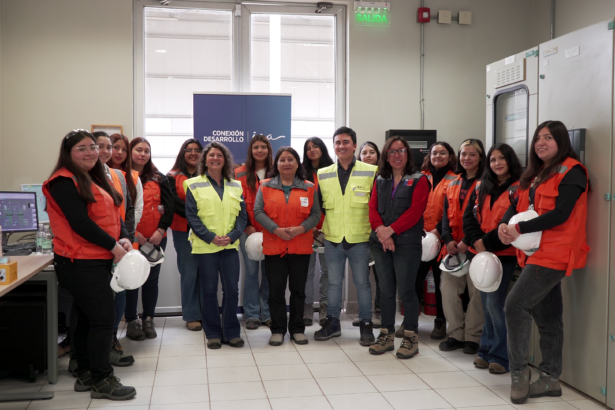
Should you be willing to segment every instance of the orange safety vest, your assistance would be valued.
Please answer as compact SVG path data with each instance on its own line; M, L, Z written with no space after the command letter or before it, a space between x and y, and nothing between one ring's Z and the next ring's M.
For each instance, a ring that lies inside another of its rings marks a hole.
M137 227L137 231L147 238L151 237L154 232L158 229L158 225L162 216L157 207L162 204L160 187L159 183L153 180L151 180L143 185L143 201L144 205L141 219ZM163 236L166 237L166 231Z
M183 182L189 178L179 170L172 170L167 174L174 178L175 182L175 189L178 196L185 204L186 197L186 193L183 187ZM173 221L170 227L172 230L184 232L188 232L188 223L186 218L174 213Z
M283 190L270 187L268 183L271 179L261 180L261 188L264 204L264 210L268 217L274 221L281 228L299 226L306 220L309 215L313 205L314 191L314 184L307 180L303 181L307 187L306 191L301 189L293 188L290 192L288 203L286 203L285 194ZM263 232L263 254L268 255L278 255L283 256L287 253L292 254L310 254L314 251L312 247L313 241L313 236L311 230L302 234L298 235L289 241L284 241L276 235L264 229Z
M448 186L446 192L446 197L449 205L447 215L452 236L456 242L460 242L464 238L463 229L463 214L468 204L471 193L477 183L476 179L468 189L461 208L458 207L462 184L462 176L457 176ZM446 245L441 247L440 258L444 258L448 253Z
M587 193L587 189L581 195L577 201L570 216L566 222L553 228L542 232L542 236L539 248L533 255L528 257L520 250L516 250L519 265L523 267L527 264L542 266L557 270L566 270L566 276L570 276L573 269L580 269L586 266L587 253L591 250L586 241ZM580 165L587 174L587 169L577 160L567 157L560 166L556 174L542 183L536 188L534 196L534 209L540 216L555 208L559 185L567 173L576 165ZM527 211L530 205L529 188L524 190L517 189L518 197L517 212Z
M479 193L481 182L478 181L475 188L476 199L475 204L478 208L477 218L483 232L487 233L497 228L504 215L510 206L510 192L515 192L519 185L518 181L514 182L509 188L509 189L502 193L490 208L491 198L490 194L485 195L483 206L480 206L479 201ZM516 248L510 246L503 250L495 252L495 255L500 256L516 256ZM472 253L477 254L477 252L473 247L469 247L469 249Z
M47 201L47 211L49 216L51 228L54 234L53 242L54 253L72 260L77 259L113 259L113 255L110 251L88 241L73 231L68 221L59 206L50 193L49 188L49 183L59 177L71 178L79 190L76 178L67 168L62 168L55 173L43 185L43 191ZM119 207L115 206L113 199L107 192L92 182L91 189L96 202L87 204L88 215L92 221L117 241L119 240L121 227Z
M240 181L242 187L244 199L246 205L246 209L250 223L256 230L258 232L262 232L263 230L262 226L255 220L254 208L256 195L263 181L259 181L258 177L256 177L255 188L253 192L249 187L247 181L247 174L248 172L245 165L243 165L235 170L235 180Z
M452 181L456 179L457 175L450 169L435 188L433 185L433 177L430 171L422 171L422 173L426 175L431 185L431 189L428 198L428 200L424 214L424 230L428 232L436 229L437 223L442 220L443 210L443 202L446 195L447 188Z
M125 221L126 217L125 199L123 196L123 191L121 182L117 173L112 169L110 169L111 181L110 181L117 192L119 193L123 200L119 208L121 218Z

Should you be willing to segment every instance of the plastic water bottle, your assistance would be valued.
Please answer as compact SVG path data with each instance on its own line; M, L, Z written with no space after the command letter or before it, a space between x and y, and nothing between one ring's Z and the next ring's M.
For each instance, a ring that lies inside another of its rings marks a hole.
M43 239L45 234L44 233L44 226L43 224L39 224L38 232L36 234L36 254L41 255L39 254L43 254Z
M42 253L45 254L51 254L53 253L52 248L52 238L53 238L48 225L45 225L43 234L44 236L42 243Z

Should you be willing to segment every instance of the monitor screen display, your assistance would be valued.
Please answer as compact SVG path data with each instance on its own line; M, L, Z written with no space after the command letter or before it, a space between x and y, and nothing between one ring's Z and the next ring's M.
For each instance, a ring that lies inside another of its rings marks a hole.
M42 191L43 185L41 184L22 184L20 189L24 192L34 192L36 193L38 213L38 223L49 223L49 218L47 212L45 211L46 207L46 198Z
M4 192L0 191L0 224L3 233L37 231L38 229L37 202L35 192Z

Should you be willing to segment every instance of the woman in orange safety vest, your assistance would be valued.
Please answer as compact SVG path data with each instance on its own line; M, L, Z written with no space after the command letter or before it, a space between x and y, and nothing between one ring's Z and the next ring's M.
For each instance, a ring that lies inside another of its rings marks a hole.
M75 391L91 391L91 397L115 400L129 400L137 394L133 387L122 386L114 375L110 360L115 314L114 293L109 284L113 263L119 262L130 248L129 234L120 216L121 194L115 190L105 174L104 166L99 160L98 146L95 136L84 130L75 130L63 137L58 162L50 177L42 187L47 200L47 210L54 235L54 266L60 285L69 291L73 297L78 318L72 344L77 360Z
M263 250L270 289L269 304L272 319L270 345L277 346L282 345L288 327L291 340L298 344L307 344L308 340L304 333L303 315L305 298L305 287L310 256L313 251L312 246L313 238L312 229L320 222L320 210L314 185L305 179L305 171L297 153L292 147L282 147L277 151L271 178L262 182L256 200L254 209L256 218L263 228ZM285 291L288 285L290 292L290 315L287 324Z
M559 378L562 370L563 328L563 307L561 287L561 280L575 269L579 269L585 266L589 248L586 242L587 193L589 187L587 171L572 148L566 126L561 121L547 121L540 124L533 135L529 150L529 165L521 177L519 187L516 192L517 204L510 207L499 225L499 236L504 244L510 244L521 234L541 231L542 235L539 248L529 257L517 249L518 264L524 268L505 302L506 322L508 330L508 350L512 380L511 389L511 401L516 404L525 402L528 397L562 396ZM540 346L543 359L539 366L541 374L538 380L530 385L532 373L527 365L527 356L532 317L536 323L540 334ZM540 215L534 219L516 224L507 224L513 214L534 209Z
M130 156L128 154L130 142L127 137L121 134L112 134L110 137L112 145L112 155L106 164L111 168L121 170L126 180L128 192L131 198L134 209L134 223L135 227L139 224L143 211L143 186L139 177L139 173L132 169L132 164ZM126 178L126 175L131 175L131 178ZM136 249L139 247L133 245Z

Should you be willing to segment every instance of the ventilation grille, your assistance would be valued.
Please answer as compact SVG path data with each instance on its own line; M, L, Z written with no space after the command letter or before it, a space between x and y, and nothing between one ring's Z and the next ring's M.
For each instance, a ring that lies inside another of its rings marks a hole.
M495 88L499 88L515 83L520 82L525 80L525 58L518 63L506 66L506 68L502 70L496 71L496 84Z

